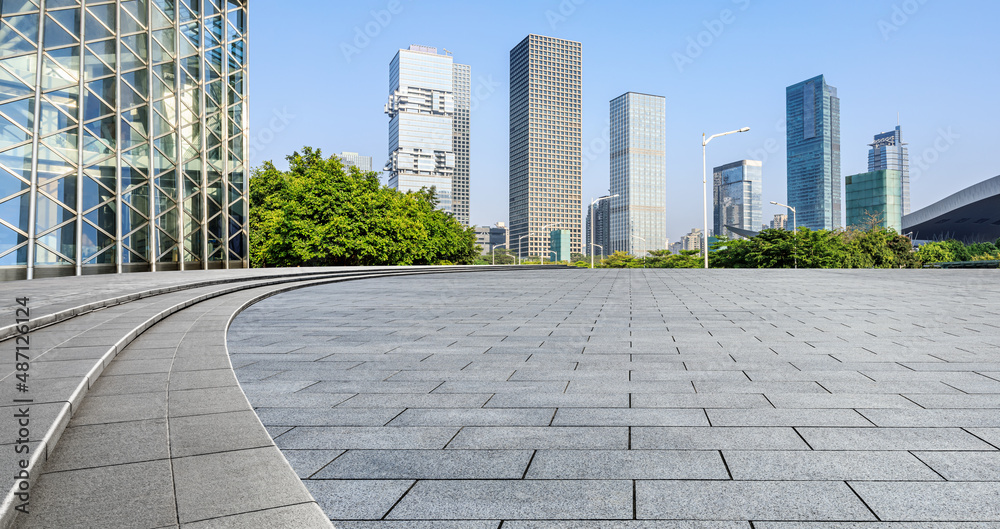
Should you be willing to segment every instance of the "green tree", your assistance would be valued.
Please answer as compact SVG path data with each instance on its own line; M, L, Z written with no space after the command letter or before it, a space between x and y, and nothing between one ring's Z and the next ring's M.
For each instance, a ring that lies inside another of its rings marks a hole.
M362 173L355 166L346 171L338 158L324 159L320 150L306 148L287 157L289 171L278 171L270 161L253 170L250 186L251 259L253 266L347 266L433 264L444 262L472 263L478 253L473 229L464 227L448 214L436 209L437 204L433 189L412 193L403 193L381 186L375 173Z
M952 250L952 246L942 241L943 242L932 242L921 245L916 252L915 256L917 260L921 265L955 261Z
M634 256L623 251L618 251L604 259L601 263L601 268L632 268L641 267L641 261L637 260Z

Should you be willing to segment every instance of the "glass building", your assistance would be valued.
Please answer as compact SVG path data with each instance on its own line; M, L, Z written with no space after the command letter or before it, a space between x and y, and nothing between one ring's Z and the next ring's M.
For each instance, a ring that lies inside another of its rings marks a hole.
M902 215L907 215L911 212L910 203L910 183L908 149L901 137L901 128L898 124L894 131L874 135L874 142L870 145L868 171L872 172L882 170L894 170L899 172L901 176L902 200Z
M903 199L902 174L899 170L889 169L853 175L846 178L847 226L853 228L870 228L875 220L875 225L894 229L899 234L902 230L902 207Z
M630 92L610 101L610 192L619 196L610 199L610 249L608 254L620 251L642 257L641 252L666 249L666 126L665 97Z
M757 231L762 225L762 161L743 160L718 167L713 170L714 188L714 236L724 236L730 238L740 238L729 230L729 227L750 231Z
M832 230L842 226L842 214L840 122L840 101L837 95L837 89L827 84L823 75L788 87L786 93L787 143L787 182L788 204L797 210L798 225L815 230L824 229Z
M362 172L373 172L373 158L369 156L364 156L354 152L347 152L346 151L337 155L344 165L346 170L352 166L357 168Z
M555 262L564 261L569 262L571 259L571 234L569 230L554 230L550 232L550 241L547 259Z
M609 242L610 232L610 199L606 200L602 200L592 206L588 206L585 228L587 234L586 241L589 246L592 242L596 246L591 249L588 245L586 254L591 256L591 252L596 255L606 254L611 247Z
M3 0L0 9L0 279L122 272L247 267L247 80L247 5L245 0L115 0Z
M470 84L468 80L471 73L470 66L454 64L450 54L440 53L433 47L412 45L407 49L398 51L390 64L390 95L385 110L390 119L389 130L389 160L386 165L389 186L402 192L418 191L423 188L435 188L440 209L458 216L463 211L463 224L468 224L468 185ZM464 175L456 170L461 160Z
M512 243L526 241L521 247L521 256L538 255L549 250L547 227L566 229L571 233L571 252L582 253L581 150L581 119L582 47L577 42L530 34L510 51L510 110L509 215Z

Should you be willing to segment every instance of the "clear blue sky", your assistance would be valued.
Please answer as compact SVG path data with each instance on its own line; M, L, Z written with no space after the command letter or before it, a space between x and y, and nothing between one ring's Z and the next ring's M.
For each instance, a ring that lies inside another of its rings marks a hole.
M999 174L1000 102L1000 44L995 25L1000 16L1000 3L988 0L841 0L833 3L793 0L712 0L700 1L508 0L501 2L408 0L299 0L254 2L251 8L251 131L254 165L269 159L284 167L284 156L308 144L329 154L351 150L373 156L377 169L387 158L387 117L382 113L388 90L388 63L399 48L418 43L450 50L458 62L472 65L474 91L480 91L472 117L472 222L481 226L508 219L508 156L509 50L530 32L583 42L583 202L604 193L609 185L609 154L605 143L610 99L630 90L667 97L668 235L673 242L701 222L701 132L712 134L749 125L753 132L717 140L709 146L709 168L748 157L764 160L764 203L786 199L785 137L782 127L786 86L823 73L840 92L842 117L842 167L844 176L866 171L868 146L874 134L893 129L899 113L911 158L913 208L921 208L965 187ZM766 204L763 217L768 220L780 210ZM698 38L709 46L688 49Z

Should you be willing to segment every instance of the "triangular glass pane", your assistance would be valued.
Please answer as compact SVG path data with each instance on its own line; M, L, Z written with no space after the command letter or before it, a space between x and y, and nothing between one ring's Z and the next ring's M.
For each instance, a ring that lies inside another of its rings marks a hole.
M139 94L145 97L148 92L149 78L148 72L145 68L128 73L122 74L122 79Z
M167 15L158 7L154 5L152 12L151 28L155 30L171 27L172 23L171 17Z
M18 233L4 225L0 223L0 254L5 254L17 246L26 242L27 238L23 235ZM0 265L6 264L0 259Z
M109 41L94 42L87 44L87 48L92 51L97 57L112 69L115 67L116 62L115 58L117 53L114 39Z
M144 0L140 2L136 0L121 1L122 10L130 15L144 28L145 28L147 21L147 2Z
M99 21L105 26L113 32L116 28L116 13L114 3L99 5L91 5L88 3L87 9L97 21ZM89 33L89 25L87 31L87 39L91 41Z
M114 192L90 177L84 175L83 182L83 209L88 210L110 201L115 198Z
M151 56L151 61L155 64L173 60L173 55L169 52L154 39L151 44L150 48Z
M139 147L123 153L122 158L125 161L134 168L142 169L144 171L148 171L149 163L149 149L148 144L142 144Z
M197 47L185 36L184 36L178 40L178 57L184 58L197 55L198 51Z
M34 86L35 82L36 67L37 63L36 59L36 55L23 55L23 56L0 60L0 66L7 70L23 83L29 86Z
M72 70L68 70L62 67L61 63L50 56L46 55L43 60L42 80L41 84L43 91L48 91L74 85L78 83L79 64L76 65L76 69ZM63 55L71 51L79 49L74 47L61 50L55 50L54 54Z
M132 2L122 2L123 9L120 19L120 32L124 35L135 33L145 29L132 15L128 14L125 8L125 4L136 4L133 0Z
M61 206L54 201L43 195L39 194L36 200L36 233L43 233L63 223L75 218L73 212Z
M84 78L88 81L104 77L114 74L114 70L109 67L94 54L88 47L85 53Z
M114 113L113 109L109 106L101 99L96 96L92 90L88 89L84 98L84 117L85 121L92 121ZM112 83L110 96L114 96L113 88L114 80L111 79Z
M197 14L190 9L188 1L184 1L179 3L178 7L179 11L179 22L183 23L196 19ZM197 3L194 8L197 9Z
M44 98L51 102L60 110L75 120L79 118L78 114L79 102L79 90L78 86L73 86L66 89L46 93Z
M75 32L70 28L64 28L56 22L52 15L58 16L65 11L51 11L45 20L44 35L44 45L46 49L54 48L73 44L79 42L75 35L79 33L78 28ZM75 11L77 14L76 18L78 23L78 10L65 10L67 11ZM66 18L64 15L59 18Z
M38 10L38 6L36 0L6 0L0 4L0 13L4 16L11 14L25 13Z
M158 112L153 112L153 137L159 137L168 133L174 132L174 128L171 123L162 117Z
M5 17L4 21L26 38L31 43L33 48L38 44L38 14L32 14L23 16Z
M0 102L32 95L35 91L31 89L17 78L5 70L0 69Z
M90 7L86 19L85 34L87 41L94 41L112 37L115 34L107 27L99 21L98 17L89 11L97 11L96 7ZM109 6L103 6L104 7L111 7L113 10L113 3ZM98 8L102 6L97 6Z
M124 45L128 40L134 40L137 36L127 37L122 39L123 46L121 46L120 65L122 71L128 71L146 66L145 61L140 58L136 53L128 47ZM138 35L142 37L146 35Z
M71 130L58 133L42 139L42 145L50 148L64 158L69 164L69 170L74 170L78 162L79 152L78 150L79 138L76 128ZM39 165L41 165L41 156L42 150L40 147L39 152ZM41 169L39 169L39 178L41 178ZM68 171L64 171L63 174Z
M83 164L90 164L107 156L112 155L116 152L105 143L97 138L88 130L84 135L83 142Z
M31 181L32 146L29 144L8 150L0 153L0 164L15 175L20 177L27 181Z
M9 56L24 53L28 53L36 51L35 45L17 33L6 23L0 24L0 56Z
M120 94L121 102L121 108L125 109L146 103L145 100L138 93L125 83L121 84Z
M39 114L39 134L44 137L66 128L76 126L77 121L60 111L55 105L43 98L41 102L41 106Z
M71 213L75 211L77 182L77 175L73 175L51 181L38 187L48 195L56 200L59 204L68 209Z
M28 182L22 180L13 175L5 170L0 169L0 201L4 200L13 195L21 192L28 188L29 186Z
M130 124L144 139L148 139L149 107L145 106L141 106L126 112L122 114L124 117Z
M116 224L117 220L114 211L115 205L113 201L103 204L84 215L84 218L98 228L110 235L114 235L116 228Z
M75 170L75 166L57 154L43 144L39 144L37 166L38 181L41 183L63 176Z
M35 265L71 265L71 262L40 244L37 244L35 250Z
M114 239L87 223L84 223L81 231L82 236L81 247L82 257L84 261L88 261L103 250L114 244Z
M4 117L0 115L0 149L4 149L12 147L23 142L28 141L32 137L30 133L19 127Z

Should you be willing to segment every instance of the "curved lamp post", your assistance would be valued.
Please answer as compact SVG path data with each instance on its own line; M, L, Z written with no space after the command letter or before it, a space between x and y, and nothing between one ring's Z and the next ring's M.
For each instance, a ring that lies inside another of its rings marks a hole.
M746 127L741 129L714 135L706 139L706 135L703 132L703 195L704 225L703 242L704 264L705 269L709 269L708 248L708 219L707 196L707 144L714 139L720 137L733 134L749 132L750 128Z

